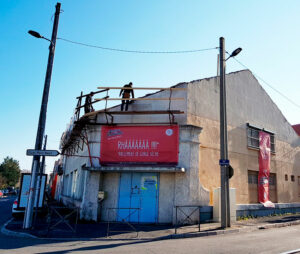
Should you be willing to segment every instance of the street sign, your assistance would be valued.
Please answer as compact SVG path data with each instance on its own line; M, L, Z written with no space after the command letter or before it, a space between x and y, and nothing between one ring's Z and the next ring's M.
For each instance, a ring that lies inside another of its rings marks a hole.
M229 166L230 162L229 160L221 159L219 161L219 165L222 166Z
M56 150L41 150L27 149L26 154L28 156L56 156L60 154L60 152Z

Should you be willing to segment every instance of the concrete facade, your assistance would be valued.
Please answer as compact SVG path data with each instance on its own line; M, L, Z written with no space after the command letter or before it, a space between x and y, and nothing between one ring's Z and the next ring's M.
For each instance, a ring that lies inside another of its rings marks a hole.
M220 155L219 144L219 92L218 79L214 77L176 85L187 90L172 92L172 97L184 97L184 101L172 101L169 106L169 101L137 101L129 106L129 111L162 110L181 110L185 113L174 117L180 128L179 141L179 157L178 168L184 168L185 172L171 172L172 170L162 169L131 167L132 172L155 170L159 171L158 223L170 223L175 221L174 206L183 205L205 206L213 205L213 191L220 186L220 168L218 164ZM248 171L258 171L258 151L247 146L247 123L272 132L275 136L276 150L271 159L271 173L276 173L277 203L293 203L300 202L300 197L298 177L300 178L300 139L293 129L250 71L246 70L226 75L229 154L229 159L235 171L229 186L236 189L236 204L249 204ZM64 169L62 193L59 198L66 203L71 202L81 208L81 218L88 220L113 220L115 215L111 214L108 219L107 208L117 208L119 195L120 167L107 173L99 163L101 135L101 124L105 124L107 120L104 113L98 112L96 120L99 125L87 125L88 145L78 137L79 144L83 149L78 149L70 156L65 156L63 164ZM114 115L114 123L128 124L169 123L169 115ZM152 98L169 97L170 91L162 91L147 96ZM98 197L99 191L105 193L103 201ZM120 105L109 109L111 111L120 111ZM289 180L292 175L297 179L293 182ZM288 182L284 179L288 174Z
M272 131L275 135L276 143L276 153L272 155L271 162L271 173L276 173L277 187L277 199L279 203L296 202L300 202L300 197L298 191L299 185L297 181L291 183L290 178L291 174L296 177L300 176L300 140L296 133L277 107L257 81L250 71L243 71L227 75L226 79L227 87L227 106L229 154L230 162L236 172L230 182L230 187L236 188L236 202L239 204L247 204L249 196L247 185L248 181L247 170L258 171L259 167L258 162L258 151L247 147L247 123ZM219 157L219 92L217 78L211 78L193 82L189 84L188 101L188 124L193 124L202 127L200 151L201 155L200 177L204 186L211 192L220 186L219 167L217 164ZM285 182L285 175L288 175L289 180ZM205 101L197 99L205 97Z

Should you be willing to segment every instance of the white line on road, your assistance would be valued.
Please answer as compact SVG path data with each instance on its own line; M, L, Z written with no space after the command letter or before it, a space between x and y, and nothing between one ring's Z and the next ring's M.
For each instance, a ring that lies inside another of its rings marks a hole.
M294 249L296 250L292 250L285 252L279 254L289 254L300 253L300 249Z

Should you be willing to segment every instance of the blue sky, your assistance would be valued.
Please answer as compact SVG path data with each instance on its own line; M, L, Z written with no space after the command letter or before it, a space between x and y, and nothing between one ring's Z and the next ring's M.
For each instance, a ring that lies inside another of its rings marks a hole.
M275 88L299 104L299 60L300 50L299 46L300 36L300 1L288 0L284 1L276 0L211 1L191 0L182 1L170 0L135 1L63 0L58 33L58 37L101 46L134 50L157 50L162 51L209 48L218 46L220 35L226 38L226 49L230 52L240 46L244 51L236 58ZM46 37L50 38L56 1L18 0L1 0L0 5L0 82L1 90L0 113L1 120L0 135L0 160L7 156L11 156L19 160L22 169L30 169L32 158L26 156L26 149L34 147L36 133L48 54L48 42L28 35L27 30L36 30ZM82 92L96 91L97 86L120 86L131 81L137 86L170 86L180 82L215 76L217 69L217 50L189 54L159 55L133 54L107 51L70 44L58 39L56 49L48 107L46 131L49 149L57 149L61 135L74 111L76 104L75 97ZM300 108L292 104L264 84L260 82L291 124L300 123ZM227 73L245 68L233 60L227 62ZM53 168L53 159L47 159L47 172Z

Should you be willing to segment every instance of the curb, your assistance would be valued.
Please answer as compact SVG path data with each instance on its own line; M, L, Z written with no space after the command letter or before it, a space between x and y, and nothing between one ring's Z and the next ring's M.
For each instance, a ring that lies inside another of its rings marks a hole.
M267 229L278 228L292 226L296 225L300 225L300 220L290 222L286 222L270 224L265 224L257 226L244 227L244 228L214 230L206 232L205 231L201 232L192 233L172 234L165 236L158 237L154 238L99 238L48 238L38 237L29 233L19 232L14 231L6 229L6 226L14 219L10 219L3 225L0 232L6 235L20 237L37 239L41 240L64 241L111 241L156 241L178 239L200 237L223 235L235 233L243 233L250 232Z
M14 219L11 219L9 220L3 225L1 229L1 233L9 236L13 236L20 237L28 238L41 239L31 234L22 232L17 232L6 229L6 226Z

